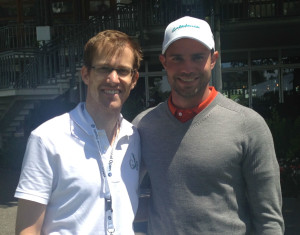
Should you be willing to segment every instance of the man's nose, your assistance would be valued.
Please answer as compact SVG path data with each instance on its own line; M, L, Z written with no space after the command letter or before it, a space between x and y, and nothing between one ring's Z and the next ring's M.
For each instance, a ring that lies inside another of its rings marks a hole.
M118 83L120 82L118 73L117 72L114 68L108 75L108 79L107 77L109 83Z
M181 72L187 75L189 75L193 73L194 71L194 66L192 62L190 61L186 61L188 60L184 61L181 65Z

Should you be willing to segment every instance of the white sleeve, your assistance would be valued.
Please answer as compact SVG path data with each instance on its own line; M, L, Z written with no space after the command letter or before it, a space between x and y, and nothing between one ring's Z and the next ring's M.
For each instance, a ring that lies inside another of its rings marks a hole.
M31 134L28 141L23 161L21 173L18 185L15 193L15 197L28 200L37 202L43 204L47 204L51 195L53 178L53 172L52 165L50 161L52 161L50 151L47 150L40 137L33 134Z

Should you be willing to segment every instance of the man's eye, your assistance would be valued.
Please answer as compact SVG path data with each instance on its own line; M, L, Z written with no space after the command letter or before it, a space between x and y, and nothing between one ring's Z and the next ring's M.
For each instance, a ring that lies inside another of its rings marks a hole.
M119 68L117 71L119 75L127 76L130 72L130 70L123 68Z
M105 73L103 74L110 73L112 69L108 67L100 67L97 69L99 73Z
M195 56L193 58L194 61L202 61L204 57L199 55Z
M173 57L172 60L177 62L182 61L182 58L180 57Z

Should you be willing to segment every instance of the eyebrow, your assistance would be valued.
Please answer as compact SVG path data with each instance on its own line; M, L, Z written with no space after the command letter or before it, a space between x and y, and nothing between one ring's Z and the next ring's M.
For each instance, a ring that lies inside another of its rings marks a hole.
M198 52L200 53L195 53L188 56L200 56L198 55L202 56L208 54L206 53ZM175 56L185 56L182 54L169 54L168 56L174 57Z
M127 68L131 69L132 68L125 65L113 66L108 63L99 63L101 64L96 64L93 66L102 67L107 67L122 68Z

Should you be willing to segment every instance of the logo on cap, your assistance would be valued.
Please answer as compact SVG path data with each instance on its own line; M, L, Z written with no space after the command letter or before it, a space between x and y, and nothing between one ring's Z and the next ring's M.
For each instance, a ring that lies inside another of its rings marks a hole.
M174 27L172 31L172 33L181 28L189 28L187 27L196 28L201 28L197 25L191 25L185 24L187 25L181 25L177 27Z

